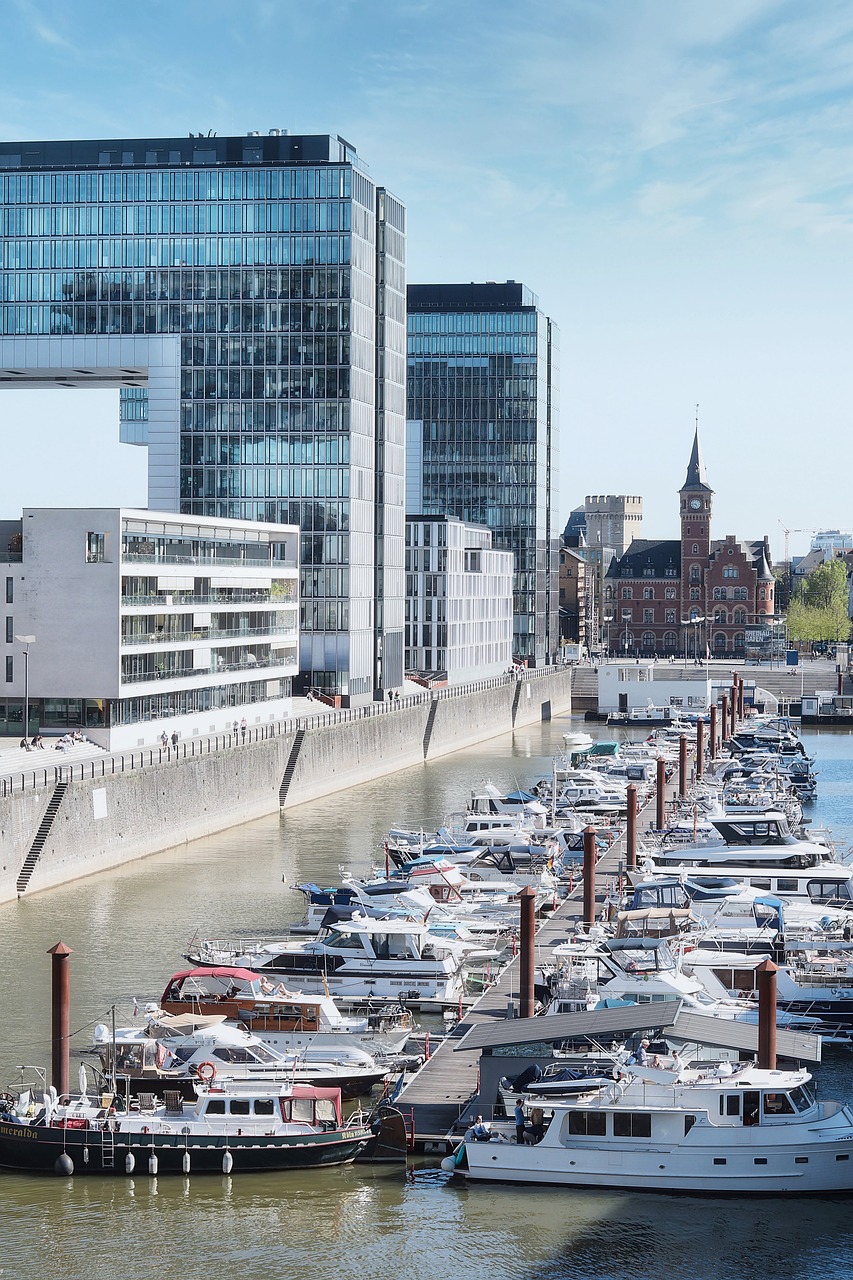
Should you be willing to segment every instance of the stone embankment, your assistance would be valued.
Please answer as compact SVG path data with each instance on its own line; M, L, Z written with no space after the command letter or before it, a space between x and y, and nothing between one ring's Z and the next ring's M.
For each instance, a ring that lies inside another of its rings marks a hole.
M239 824L444 755L571 710L571 673L566 667L527 672L521 678L502 678L353 711L329 712L249 730L248 734L182 741L176 751L143 750L67 765L45 767L3 780L0 804L0 903L71 881Z

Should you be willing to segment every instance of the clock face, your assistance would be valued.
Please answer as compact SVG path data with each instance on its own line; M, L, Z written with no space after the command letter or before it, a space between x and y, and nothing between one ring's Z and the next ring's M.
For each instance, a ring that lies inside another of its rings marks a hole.
M692 510L697 510L701 509L701 499L695 498L690 501L689 505Z

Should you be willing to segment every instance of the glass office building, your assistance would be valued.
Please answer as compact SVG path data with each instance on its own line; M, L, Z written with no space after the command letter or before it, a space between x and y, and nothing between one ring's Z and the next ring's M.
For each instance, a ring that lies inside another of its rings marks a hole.
M559 334L556 325L540 310L537 297L520 282L408 286L407 461L407 509L413 513L448 516L490 528L494 547L514 552L514 654L517 659L539 664L555 658L559 652L558 531L556 524L558 461Z
M265 136L0 143L0 386L119 386L122 439L149 449L149 508L202 516L297 524L301 530L301 668L303 684L362 699L403 682L405 378L405 208L372 180L352 146L337 136L291 136L274 129Z

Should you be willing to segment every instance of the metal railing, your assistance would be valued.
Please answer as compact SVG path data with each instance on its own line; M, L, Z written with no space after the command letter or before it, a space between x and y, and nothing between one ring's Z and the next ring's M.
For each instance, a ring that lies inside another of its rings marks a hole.
M131 563L173 565L205 565L214 567L218 565L245 568L256 568L268 571L272 569L294 569L298 567L296 558L281 559L237 557L197 554L190 556L122 551L121 557L122 562Z
M177 590L154 594L136 595L123 595L120 600L120 608L144 607L159 611L170 609L209 607L223 608L233 605L251 604L257 606L267 606L282 607L299 605L294 579L294 591L292 595L276 595L265 589L253 590L229 590L230 594L211 593L204 595L183 594ZM172 603L167 603L166 596L170 597Z
M296 638L298 631L295 626L267 626L248 628L197 628L176 632L169 631L125 634L121 638L121 646L153 644L176 644L192 642L205 642L211 640L239 640L247 637L260 638L267 636L280 636Z
M171 763L271 740L301 730L318 729L384 715L391 715L438 700L444 700L524 682L531 683L555 674L569 675L570 667L554 665L447 687L402 696L391 701L377 702L358 708L334 709L267 723L210 735L197 735L179 740L177 746L160 747L156 746L107 753L92 759L23 770L0 778L0 798L43 787L53 787L59 782L83 781ZM168 717L169 725L180 716L176 712Z

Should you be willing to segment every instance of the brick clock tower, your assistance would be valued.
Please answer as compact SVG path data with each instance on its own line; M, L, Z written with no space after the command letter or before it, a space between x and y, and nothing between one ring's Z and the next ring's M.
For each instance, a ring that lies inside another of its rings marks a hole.
M699 439L697 426L684 485L680 491L681 555L681 619L707 617L709 605L706 595L706 575L710 561L711 540L710 531L713 491L708 484ZM697 624L691 644L696 656L704 649L704 641L708 631Z

